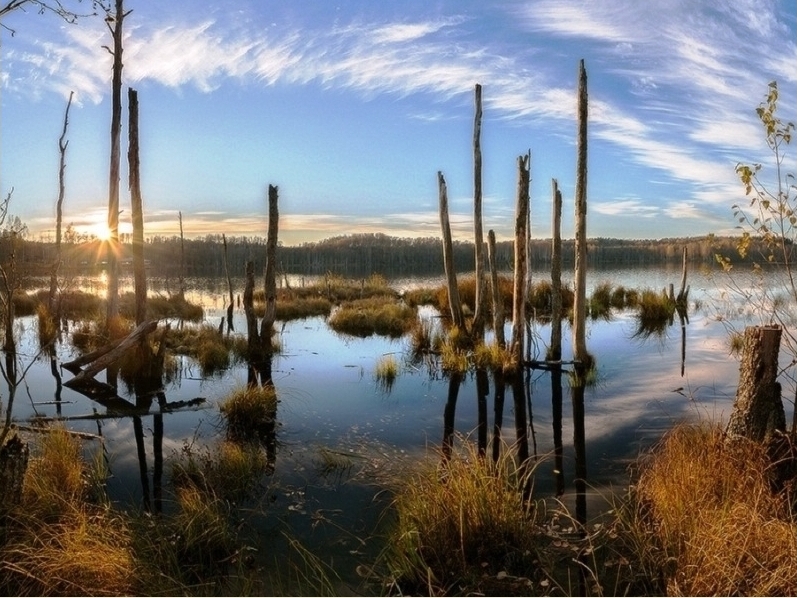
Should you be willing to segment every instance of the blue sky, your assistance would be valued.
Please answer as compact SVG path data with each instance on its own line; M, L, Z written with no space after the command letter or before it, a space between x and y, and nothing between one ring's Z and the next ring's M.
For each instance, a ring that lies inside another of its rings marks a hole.
M182 211L186 234L265 235L267 184L280 186L280 240L287 244L358 232L381 232L401 236L439 236L436 172L446 175L455 237L472 238L472 141L474 84L483 84L484 115L482 129L485 228L506 239L511 233L519 155L532 151L532 226L535 237L550 236L550 178L557 178L565 198L563 236L573 237L577 68L583 57L589 77L589 236L648 238L732 232L732 205L744 198L733 168L739 162L765 162L770 159L755 112L772 80L779 81L781 117L797 121L797 8L795 0L554 0L473 2L469 0L302 2L247 0L232 2L126 0L124 84L139 91L141 130L141 175L146 235L178 233L177 212ZM106 219L110 115L110 36L101 17L82 18L75 26L32 10L5 16L0 41L0 194L14 189L11 212L26 221L35 239L53 234L57 192L58 138L69 91L76 92L69 123L64 221L91 232ZM122 163L122 231L129 230L127 167ZM122 154L126 156L126 91ZM793 151L785 166L796 171Z

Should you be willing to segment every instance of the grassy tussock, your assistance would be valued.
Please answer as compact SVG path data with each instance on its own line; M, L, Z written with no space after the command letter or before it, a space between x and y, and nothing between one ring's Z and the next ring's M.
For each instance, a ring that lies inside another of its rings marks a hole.
M179 319L191 322L200 322L204 316L203 307L189 302L177 294L167 297L160 295L147 296L146 315L148 319L161 319L170 318ZM135 293L129 292L121 295L119 299L119 311L122 316L131 319L135 319Z
M348 334L360 337L365 337L375 334L396 338L411 331L417 319L417 313L415 309L390 297L373 297L368 299L356 300L345 303L332 313L328 321L329 325L337 332Z
M374 375L378 386L386 391L390 391L397 378L399 371L399 364L394 355L384 355L377 360L375 367Z
M638 553L645 556L649 570L661 574L669 595L794 595L797 590L797 529L786 492L772 492L772 464L763 446L745 441L727 444L722 431L718 426L679 426L668 435L642 469L634 495L638 511L632 536L638 539Z
M438 455L426 461L418 471L396 489L395 509L398 518L388 541L389 551L388 562L399 592L431 592L437 595L457 590L463 586L472 591L484 591L483 584L501 572L509 576L525 576L534 573L540 538L534 506L524 501L521 490L528 481L527 473L515 463L509 450L497 463L479 457L471 443L465 443L466 448L441 463Z
M316 296L308 296L310 297L278 298L276 305L276 319L280 321L287 321L303 319L319 316L326 316L331 312L332 304L326 297ZM264 306L261 306L261 312L265 312Z
M482 344L476 346L473 352L473 361L476 368L507 373L515 370L517 365L514 361L514 357L509 350L494 343L488 345Z
M58 330L57 325L54 321L49 309L46 304L40 303L36 309L38 338L40 348L44 348L51 345L55 340L58 334Z
M227 434L228 438L239 440L254 440L261 437L267 427L273 423L277 407L277 395L273 386L245 386L235 390L224 399L219 408L226 423Z
M175 354L190 356L198 362L204 375L211 375L228 367L231 362L231 353L234 349L237 353L241 351L245 352L245 348L238 344L243 343L245 347L245 338L242 342L240 337L226 336L220 333L217 328L207 324L199 326L191 327L187 326L180 329L170 329L166 339L167 347Z
M664 292L658 292L648 289L644 289L638 299L638 307L637 322L635 336L642 337L647 337L655 334L662 335L668 326L672 324L675 312L675 302L668 297Z

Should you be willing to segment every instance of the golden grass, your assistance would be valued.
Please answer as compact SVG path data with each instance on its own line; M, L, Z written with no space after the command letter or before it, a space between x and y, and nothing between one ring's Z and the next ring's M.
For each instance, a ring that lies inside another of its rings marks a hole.
M318 296L303 296L305 297L279 298L276 303L276 319L280 321L287 321L303 319L318 316L326 316L331 312L332 304L326 297Z
M507 373L515 370L517 366L514 360L514 355L506 348L494 343L488 345L482 344L477 345L473 352L473 361L476 368Z
M399 371L399 364L394 355L391 354L382 356L376 361L374 375L378 386L388 393L391 389L397 378Z
M638 513L631 536L637 538L638 552L644 556L648 570L661 574L669 595L794 595L797 591L797 530L787 492L773 492L773 467L764 447L748 441L727 443L719 426L691 426L681 425L670 432L643 466L633 495Z
M206 324L199 326L186 326L179 329L171 329L166 338L167 347L175 354L186 355L196 360L200 365L203 375L211 375L230 366L230 356L236 342L241 337L225 336L213 326Z
M417 313L415 309L404 303L398 302L392 297L381 296L347 302L343 304L333 312L328 321L329 325L336 331L354 336L365 337L375 334L396 338L410 331L413 327L417 319Z
M237 389L230 393L222 402L219 407L226 424L227 434L229 438L241 440L254 440L262 436L266 428L273 423L277 406L277 395L273 386L245 386Z
M523 488L529 481L529 473L515 462L508 450L496 464L492 460L480 458L471 443L465 441L465 449L454 452L450 459L441 461L439 454L427 459L411 477L397 482L395 508L397 520L388 540L387 562L399 592L429 592L437 594L463 590L477 591L486 578L494 579L501 572L510 577L533 575L540 537L534 505L523 500Z

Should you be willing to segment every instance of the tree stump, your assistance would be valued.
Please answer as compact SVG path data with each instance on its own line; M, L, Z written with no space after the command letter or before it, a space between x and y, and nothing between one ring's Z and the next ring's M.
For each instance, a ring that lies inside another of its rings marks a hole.
M0 449L0 518L21 500L23 480L27 467L29 452L27 444L14 434Z
M755 441L764 442L772 439L776 431L783 432L786 426L784 409L781 397L781 385L777 382L778 368L778 355L782 331L779 325L757 327L749 327L745 328L740 369L740 378L732 413L726 431L729 438L742 437Z

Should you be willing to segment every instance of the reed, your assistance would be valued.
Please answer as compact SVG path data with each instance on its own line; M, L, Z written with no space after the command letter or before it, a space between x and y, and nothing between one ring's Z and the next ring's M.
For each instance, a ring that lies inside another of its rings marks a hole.
M399 365L394 355L390 354L380 357L376 362L374 375L378 386L385 392L389 392L392 388L397 378L399 371Z
M225 421L228 439L250 441L263 437L267 427L273 424L277 406L277 395L273 386L244 386L232 391L221 403L219 409Z

